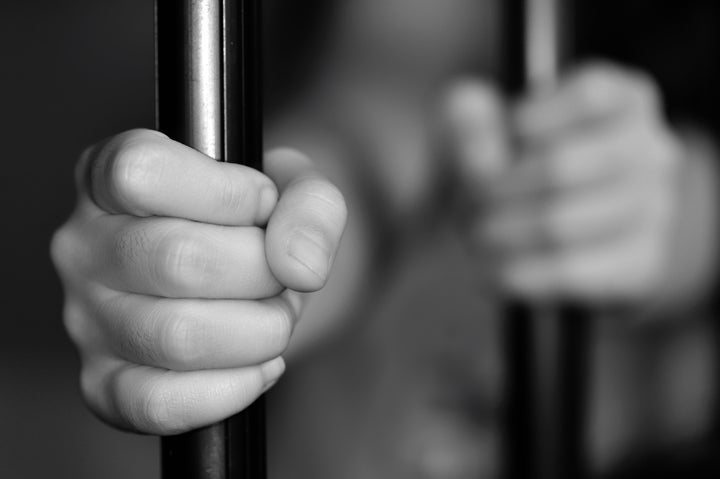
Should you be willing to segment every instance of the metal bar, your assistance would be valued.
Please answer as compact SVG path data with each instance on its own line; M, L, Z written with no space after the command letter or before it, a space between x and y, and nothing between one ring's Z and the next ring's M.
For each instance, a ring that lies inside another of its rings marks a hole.
M231 162L242 162L257 169L262 169L263 145L262 31L261 0L223 0L223 16L224 26L223 47L224 69L224 159ZM249 408L229 421L227 431L230 448L228 452L228 479L264 479L267 475L266 467L265 400L261 397Z
M257 168L261 167L262 155L261 20L260 0L156 0L156 23L157 129L220 161L241 162ZM246 410L229 420L178 436L161 438L162 477L168 479L262 479L266 477L264 402L262 397Z
M222 33L220 0L156 0L157 101L157 127L176 140L181 141L215 159L222 160L222 99L223 81L221 73L223 68L221 37Z
M586 444L585 431L589 333L592 318L581 306L563 302L551 305L534 305L512 298L505 305L505 342L507 375L505 412L504 477L512 479L580 479L587 476ZM503 42L503 66L501 80L509 94L517 95L524 91L546 91L557 84L563 63L569 58L572 47L573 18L571 0L503 0Z

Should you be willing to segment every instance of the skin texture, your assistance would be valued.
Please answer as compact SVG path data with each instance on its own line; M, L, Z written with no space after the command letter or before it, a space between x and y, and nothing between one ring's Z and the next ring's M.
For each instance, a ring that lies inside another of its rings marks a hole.
M345 224L346 210L342 194L315 171L309 159L289 149L270 152L265 159L267 176L243 166L219 163L152 130L137 130L120 134L87 150L78 165L78 208L52 239L52 255L66 290L65 325L82 356L81 386L86 400L95 413L117 427L153 434L171 434L210 424L240 411L274 383L284 371L283 354L304 301L300 294L323 287Z

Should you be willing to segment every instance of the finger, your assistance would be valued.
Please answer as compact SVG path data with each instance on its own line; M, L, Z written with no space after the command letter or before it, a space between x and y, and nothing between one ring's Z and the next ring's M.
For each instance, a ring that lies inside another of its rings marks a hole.
M107 350L106 335L103 333L95 320L95 316L89 312L86 299L85 291L79 292L73 288L69 291L66 291L66 297L63 308L63 323L66 333L69 338L78 349L81 357L89 355L98 355L102 354Z
M625 182L587 190L565 193L533 201L511 203L495 209L485 221L480 224L482 237L486 242L506 250L552 250L559 247L573 247L581 243L592 243L600 241L610 241L615 237L626 234L630 230L643 227L646 223L656 221L667 213L668 202L662 201L663 189L656 184L644 182Z
M277 190L268 178L258 171L239 165L218 162L191 148L169 139L158 132L147 130L134 130L116 136L88 149L80 163L80 181L86 179L88 192L100 208L111 213L139 216L164 216L225 225L261 225L266 222L277 200Z
M608 125L551 142L540 148L526 148L522 159L515 164L503 175L488 185L486 194L490 200L505 201L555 193L566 190L580 189L636 179L647 181L664 178L672 174L676 166L679 149L670 132L641 125L629 126Z
M266 155L265 170L276 183L282 195L267 227L266 244L267 258L272 271L281 283L294 290L305 292L317 290L323 287L328 277L347 220L347 211L343 196L339 190L317 172L308 158L292 150L277 150Z
M482 187L505 171L509 160L507 136L502 104L499 95L490 87L481 83L465 82L455 86L450 90L446 104L447 113L454 154L452 158L456 161L460 179L472 190Z
M179 371L246 367L268 361L283 354L289 343L299 312L297 301L289 296L298 294L289 291L275 298L259 301L197 300L171 300L139 295L114 294L94 304L94 317L118 356L132 363Z
M209 425L225 419L243 410L277 381L284 371L285 365L281 357L260 365L243 368L185 372L168 371L117 361L101 359L92 361L84 366L81 381L83 394L91 409L102 418L117 427L139 432L163 436L177 434Z
M517 259L507 266L502 273L502 281L505 287L517 294L533 298L550 298L559 296L592 301L627 300L636 299L653 290L661 279L663 259L663 243L657 239L666 236L647 229L643 232L623 239L611 244L604 243L585 248L561 251Z
M108 215L94 219L87 227L86 234L93 239L79 266L98 281L116 291L172 298L243 299L267 298L277 295L284 289L273 275L267 262L264 248L265 234L261 229L254 227L230 227L205 224L170 218L139 219L125 216Z
M600 122L616 123L637 118L660 119L660 96L658 88L652 80L644 74L604 63L599 63L584 66L568 76L553 93L532 97L519 105L514 115L513 123L521 137L527 140L537 140L569 130L575 130L585 125Z

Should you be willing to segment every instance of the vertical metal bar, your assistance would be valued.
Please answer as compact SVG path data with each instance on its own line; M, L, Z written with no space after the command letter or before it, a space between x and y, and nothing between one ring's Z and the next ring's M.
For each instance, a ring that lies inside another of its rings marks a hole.
M224 156L227 161L244 163L257 169L262 168L263 146L262 18L261 0L223 0L224 35L223 40L224 75ZM267 475L266 466L265 403L262 397L228 423L227 434L231 448L228 452L228 479L264 479Z
M257 168L261 168L262 156L261 21L260 0L156 0L156 26L157 126L160 131L220 161L241 162ZM262 398L234 418L186 434L163 438L161 446L162 476L167 479L264 479L266 474L264 402Z
M222 32L220 0L156 0L157 100L157 126L170 136L218 160L222 160L222 114L223 66L221 38Z
M534 386L532 361L534 356L532 333L533 312L530 305L514 298L508 298L505 304L504 316L505 384L504 398L503 477L507 479L525 479L533 477L536 468L534 462L534 440L536 423L534 419L535 390ZM527 0L501 0L502 36L499 46L502 50L498 56L502 61L501 82L508 95L519 95L526 86L527 74L526 49L527 41L526 16Z
M506 304L504 324L507 372L504 456L504 477L514 479L581 479L587 475L585 423L590 315L577 304L532 305L511 297ZM562 65L568 58L572 47L573 18L570 0L503 0L503 57L502 81L509 94L517 95L526 90L543 92L557 85Z

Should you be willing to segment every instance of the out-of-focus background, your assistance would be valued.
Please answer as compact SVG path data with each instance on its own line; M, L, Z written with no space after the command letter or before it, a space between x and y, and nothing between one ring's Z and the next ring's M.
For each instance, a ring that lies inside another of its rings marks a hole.
M61 323L62 293L48 256L49 237L70 213L74 199L73 167L82 148L106 136L130 128L154 126L153 5L152 0L34 0L6 0L0 3L0 92L3 104L0 113L1 165L0 196L5 211L1 238L3 302L0 343L0 477L11 479L50 477L69 478L158 478L158 439L117 432L97 421L84 406L77 387L79 363ZM686 58L682 66L667 62L664 55L680 43L674 30L647 32L654 39L664 39L662 43L649 43L643 47L648 65L666 76L666 88L677 91L670 108L681 112L685 106L710 123L717 121L719 108L703 101L712 85L706 82L691 90L683 87L693 71L708 72L707 55ZM301 81L295 75L298 61L309 67L312 56L292 55L273 59L276 76L268 78L275 92L286 91L284 83ZM287 13L275 27L286 33L284 43L293 44L296 35L313 36L317 31L287 28L299 17ZM713 29L699 28L691 36L697 51L717 45L717 35L707 36ZM611 16L598 18L601 26L588 42L590 52L601 43L614 21ZM418 274L412 268L401 277L421 283L418 277L436 268L449 268L447 260L425 263ZM701 16L688 20L680 9L677 19L707 27L709 21ZM403 292L410 303L423 290L407 286ZM658 2L635 2L645 15L652 11ZM439 299L458 306L462 290ZM616 54L629 54L633 49L611 41ZM626 376L629 383L649 369L636 364L637 371ZM645 397L636 400L631 413L643 411ZM623 351L633 349L636 338L626 337ZM279 94L268 104L274 109L285 99ZM391 319L399 316L391 303L385 315ZM681 335L678 355L693 349L684 345ZM627 370L618 351L618 370ZM670 19L675 13L667 7L663 14ZM313 4L320 9L330 1L318 1ZM458 318L476 311L456 311ZM436 286L428 283L424 289L430 294ZM620 7L624 2L605 0ZM421 301L414 309L426 309ZM640 362L648 358L638 351ZM455 333L461 337L464 331L461 327ZM458 279L453 271L447 276Z
M0 338L0 477L14 479L51 477L66 478L158 478L157 439L115 432L95 419L85 408L78 390L78 360L61 326L61 289L48 257L49 238L71 210L74 201L72 169L83 146L118 131L139 126L152 127L154 111L153 42L153 1L143 0L103 1L8 0L0 3L0 73L2 160L0 195L4 213L2 224L2 334Z

